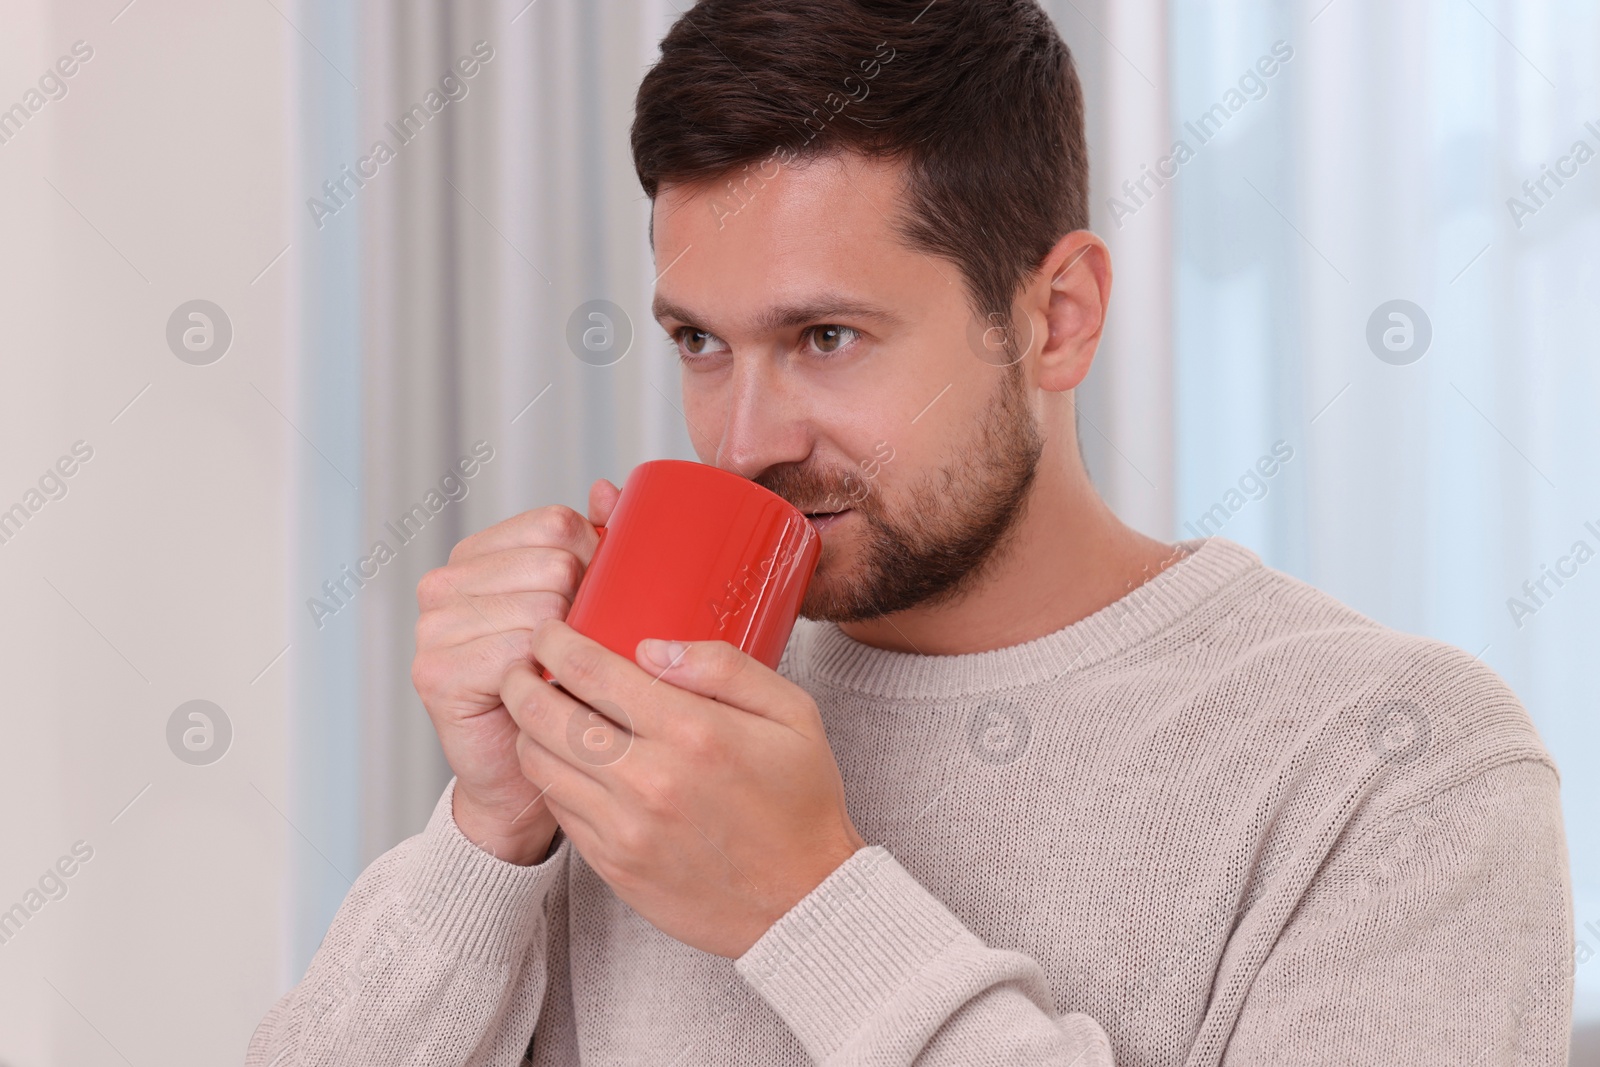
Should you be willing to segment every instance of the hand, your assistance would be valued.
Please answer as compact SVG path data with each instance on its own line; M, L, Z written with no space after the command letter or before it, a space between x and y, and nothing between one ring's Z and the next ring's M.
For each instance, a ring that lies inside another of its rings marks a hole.
M607 522L620 490L603 478L591 487L588 519L559 504L526 512L465 539L453 549L447 565L425 574L418 587L419 614L412 677L457 779L452 811L459 829L482 848L507 861L527 865L544 859L557 825L540 798L540 789L522 776L517 753L518 728L501 702L500 683L510 665L530 661L532 628L547 618L563 619L599 540L594 525Z
M665 642L642 640L633 663L553 619L534 628L533 653L568 692L547 683L521 660L509 668L500 697L524 732L518 746L525 776L546 786L545 802L582 856L623 901L664 933L694 947L726 957L740 957L778 919L865 844L848 818L840 775L814 702L804 690L724 641L686 643L678 653Z

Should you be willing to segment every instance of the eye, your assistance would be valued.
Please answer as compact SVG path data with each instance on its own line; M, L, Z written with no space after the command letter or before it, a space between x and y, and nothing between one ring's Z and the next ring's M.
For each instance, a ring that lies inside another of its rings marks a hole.
M852 328L834 324L826 324L808 328L807 339L816 351L824 353L832 353L849 346L859 337L859 333Z
M682 356L705 356L728 351L728 346L719 338L707 331L692 327L680 327L672 337Z

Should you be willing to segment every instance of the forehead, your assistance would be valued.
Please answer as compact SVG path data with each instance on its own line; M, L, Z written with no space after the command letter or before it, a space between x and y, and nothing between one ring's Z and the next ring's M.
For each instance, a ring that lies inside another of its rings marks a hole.
M901 168L897 163L836 154L781 167L773 160L736 171L712 181L662 186L652 209L659 301L697 312L708 329L714 320L751 323L772 305L804 303L820 292L855 294L865 300L894 301L900 292L939 278L939 270L906 244L894 224L903 216Z

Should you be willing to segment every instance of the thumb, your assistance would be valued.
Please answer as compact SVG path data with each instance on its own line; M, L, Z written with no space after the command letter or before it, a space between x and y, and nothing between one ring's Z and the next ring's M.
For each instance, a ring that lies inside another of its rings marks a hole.
M589 495L588 512L588 520L597 525L606 525L620 495L620 490L608 480L603 478L597 480L591 487Z

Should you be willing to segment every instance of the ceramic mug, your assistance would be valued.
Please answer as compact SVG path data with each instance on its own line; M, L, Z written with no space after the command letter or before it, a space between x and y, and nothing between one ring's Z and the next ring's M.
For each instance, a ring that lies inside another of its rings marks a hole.
M638 643L646 637L685 641L724 640L776 670L821 554L821 535L796 507L757 483L711 465L679 460L654 460L638 465L628 476L608 523L598 528L600 542L580 583L565 621L574 629L634 663Z

